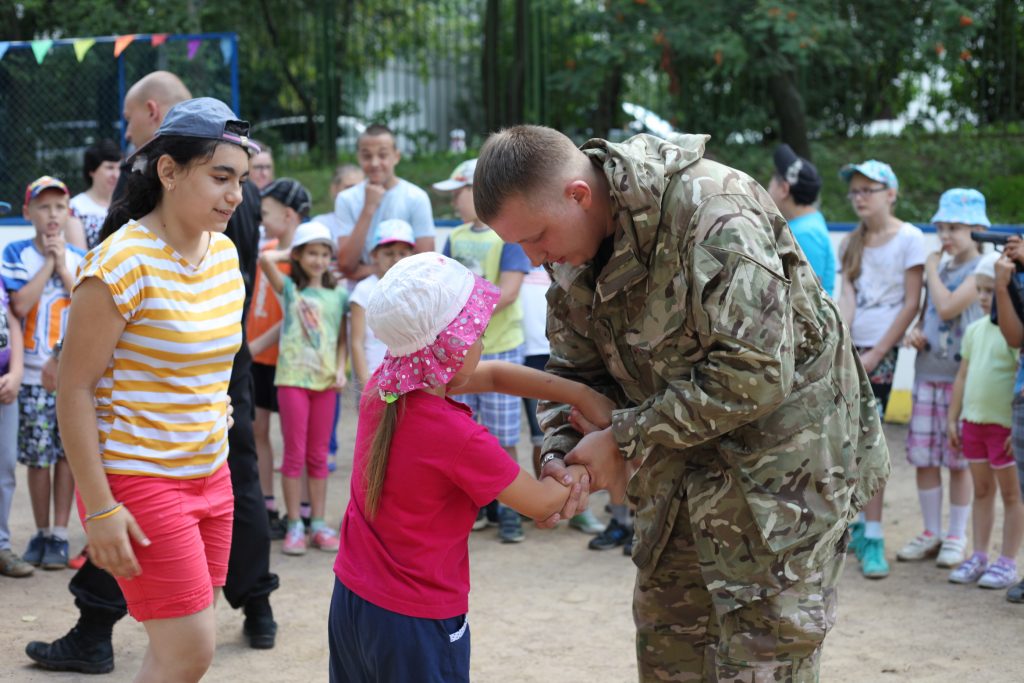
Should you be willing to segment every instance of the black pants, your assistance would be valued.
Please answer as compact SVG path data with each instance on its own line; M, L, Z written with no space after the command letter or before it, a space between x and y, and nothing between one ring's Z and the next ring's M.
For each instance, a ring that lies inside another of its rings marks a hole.
M234 425L229 432L229 455L228 459L234 495L234 524L224 596L233 608L243 607L248 600L268 595L280 585L277 575L270 572L270 544L268 520L259 481L253 429L253 390L251 370L252 358L244 341L241 350L235 356L228 390L234 410ZM69 589L74 596L76 605L83 614L117 620L127 613L126 604L118 585L112 576L87 560L71 579Z

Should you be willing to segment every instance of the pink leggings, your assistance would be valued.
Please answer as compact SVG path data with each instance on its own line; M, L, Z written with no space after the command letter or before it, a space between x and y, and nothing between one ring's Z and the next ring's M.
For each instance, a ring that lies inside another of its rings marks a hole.
M281 472L283 476L297 478L301 476L303 466L306 466L308 477L315 479L324 479L328 477L327 456L336 403L339 394L331 390L318 391L288 386L278 386L277 395L284 445L284 452Z

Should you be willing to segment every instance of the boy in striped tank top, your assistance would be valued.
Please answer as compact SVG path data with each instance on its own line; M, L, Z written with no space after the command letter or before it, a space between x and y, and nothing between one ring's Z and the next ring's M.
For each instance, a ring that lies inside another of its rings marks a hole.
M231 541L233 498L227 461L227 431L230 426L227 391L234 353L240 348L244 289L234 245L222 234L239 203L254 147L247 138L248 126L217 100L201 98L184 101L170 109L155 136L129 160L130 175L124 199L112 206L104 228L121 227L86 256L77 276L59 376L58 412L68 458L78 483L80 515L88 535L91 561L116 577L131 614L145 626L150 641L138 679L199 680L211 664L215 643L214 598L224 584Z

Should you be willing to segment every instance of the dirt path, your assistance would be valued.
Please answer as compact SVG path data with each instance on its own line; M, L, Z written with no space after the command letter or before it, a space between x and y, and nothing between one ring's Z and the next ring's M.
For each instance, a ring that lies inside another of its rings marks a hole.
M470 614L474 680L485 682L623 682L636 680L630 607L634 571L631 563L618 551L588 552L585 536L564 526L549 533L528 527L526 542L514 546L498 544L494 528L474 533L471 538L473 585ZM840 622L827 642L821 680L846 683L884 681L944 681L959 682L1024 680L1024 650L1019 646L1024 606L1006 603L1001 592L948 584L945 571L929 565L894 564L891 578L873 583L863 579L852 561L840 587ZM331 557L318 553L301 558L284 557L276 542L271 562L283 586L272 598L280 630L276 650L250 651L241 638L241 613L219 606L218 652L207 681L255 680L306 683L327 680L326 617L333 579ZM78 616L67 588L70 571L40 572L22 581L0 577L0 681L131 681L146 647L143 628L128 618L114 629L116 672L104 678L44 672L32 666L23 653L25 643L33 639L51 639L66 632ZM903 460L904 429L890 426L887 431L894 455L894 474L888 492L886 515L891 559L898 545L918 531L920 525L912 471ZM19 468L19 480L12 522L15 545L20 550L31 533L31 521L23 468ZM329 518L339 520L347 497L348 467L342 466L330 478ZM354 413L345 406L342 452L350 452ZM83 543L81 528L73 523L72 551ZM593 509L600 511L607 499L601 493L593 498Z

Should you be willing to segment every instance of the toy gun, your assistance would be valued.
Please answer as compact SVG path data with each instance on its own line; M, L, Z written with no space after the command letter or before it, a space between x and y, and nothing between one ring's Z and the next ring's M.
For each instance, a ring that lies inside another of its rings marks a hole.
M1017 233L1008 233L981 231L971 231L971 240L980 243L988 243L999 246L1005 245L1010 237L1014 237L1024 238L1024 235Z

